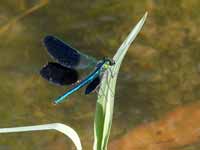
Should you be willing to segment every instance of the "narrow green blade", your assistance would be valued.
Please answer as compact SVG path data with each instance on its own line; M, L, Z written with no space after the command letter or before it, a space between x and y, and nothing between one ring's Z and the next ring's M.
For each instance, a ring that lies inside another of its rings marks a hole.
M103 76L98 96L95 118L94 127L94 136L95 136L93 148L95 150L106 150L110 133L112 122L113 110L114 106L114 102L115 88L118 74L120 66L125 55L129 47L138 34L142 27L146 19L147 15L147 12L143 17L133 29L126 39L122 44L118 50L113 58L116 64L110 68L111 70L114 75L114 77L112 77L110 72L109 71L105 72L104 76Z
M68 126L60 123L53 123L51 124L38 125L32 126L15 127L5 128L0 128L0 134L3 133L7 133L24 132L36 131L49 130L56 130L60 132L61 132L67 136L72 140L75 145L77 150L82 150L82 147L79 136L78 135L75 131L75 130Z

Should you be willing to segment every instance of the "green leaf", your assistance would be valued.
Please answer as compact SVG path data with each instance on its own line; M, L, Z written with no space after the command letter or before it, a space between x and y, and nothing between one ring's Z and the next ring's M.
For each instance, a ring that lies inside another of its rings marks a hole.
M142 19L141 19L128 36L126 40L125 40L117 51L113 59L115 61L115 65L110 67L110 71L108 70L105 72L102 79L97 101L95 118L94 127L94 142L93 149L96 150L106 150L110 133L112 122L113 111L114 105L114 100L115 90L118 72L119 72L120 66L127 51L129 47L138 34L142 27L145 21L147 16L147 12L146 12ZM114 76L112 78L111 71Z
M39 125L31 126L16 127L6 128L0 128L0 133L5 133L22 132L34 131L51 130L56 130L60 132L61 132L67 136L72 140L75 145L77 149L78 150L82 150L82 148L81 144L80 139L77 133L70 127L60 123L54 123L50 124Z

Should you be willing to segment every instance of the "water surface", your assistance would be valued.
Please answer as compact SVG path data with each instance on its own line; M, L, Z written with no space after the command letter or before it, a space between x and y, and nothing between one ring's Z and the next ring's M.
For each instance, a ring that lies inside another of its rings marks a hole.
M92 149L93 139L93 124L96 101L96 93L85 97L83 89L70 96L70 101L56 106L52 105L52 100L67 90L67 87L59 87L48 83L39 76L39 70L47 61L51 61L42 43L43 37L48 34L55 35L84 52L100 59L105 56L112 56L133 27L147 10L149 13L146 24L137 38L130 48L121 68L117 84L114 118L111 136L111 140L117 139L127 134L139 126L162 119L165 114L183 106L197 103L200 99L200 81L199 77L200 67L200 40L199 36L200 16L199 10L200 2L197 0L186 1L186 0L169 1L149 0L126 0L122 1L116 0L101 0L91 1L87 0L83 1L79 0L73 1L65 0L53 1L43 0L39 1L23 0L11 1L13 0L2 0L0 3L0 78L0 98L1 102L0 109L0 127L6 127L41 124L47 123L60 122L74 127L80 135L84 149ZM39 150L74 149L73 144L65 137L59 133L52 131L44 132L5 134L0 135L0 149L11 150L20 149ZM198 148L198 144L195 144L188 148L191 150ZM180 149L187 149L180 144ZM193 144L193 139L188 143ZM145 149L149 149L148 145Z

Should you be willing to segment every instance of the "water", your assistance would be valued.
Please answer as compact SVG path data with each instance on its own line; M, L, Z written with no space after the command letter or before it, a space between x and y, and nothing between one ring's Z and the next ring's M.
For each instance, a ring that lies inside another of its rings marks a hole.
M178 107L186 106L198 103L200 96L199 92L200 86L199 74L200 70L199 32L200 18L199 10L200 2L194 0L190 1L182 0L175 1L141 0L135 0L115 1L117 0L76 1L63 0L57 1L42 1L18 0L14 2L10 0L7 1L3 0L0 3L0 45L1 52L0 57L0 97L1 101L0 112L0 127L6 127L41 124L47 123L60 122L71 126L76 129L80 136L84 149L92 149L93 139L93 124L96 101L96 94L85 96L82 90L69 97L72 100L57 106L52 105L52 100L66 91L67 87L58 87L50 84L44 80L39 75L39 70L47 61L51 60L46 51L42 43L42 38L48 34L53 34L86 53L94 56L100 59L104 56L108 56L112 57L116 50L145 11L149 12L146 24L132 46L129 50L121 69L117 84L116 98L114 116L111 139L115 140L129 133L136 127L156 121L161 120L166 113L173 111ZM8 150L27 149L47 150L64 149L75 149L70 141L66 137L56 132L50 131L48 132L42 132L10 134L4 134L0 135L0 142L3 148ZM191 139L187 144L193 143L196 141ZM195 144L189 149L196 149Z

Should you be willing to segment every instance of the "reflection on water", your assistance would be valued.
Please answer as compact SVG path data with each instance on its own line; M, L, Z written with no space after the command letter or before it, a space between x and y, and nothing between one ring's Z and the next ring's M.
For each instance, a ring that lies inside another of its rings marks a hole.
M92 149L93 135L93 123L96 100L96 95L83 96L83 89L70 97L71 101L62 104L57 106L52 106L52 100L65 91L68 87L60 87L54 86L41 79L38 73L41 66L48 61L51 60L43 46L42 39L45 35L50 34L56 35L75 47L83 51L100 59L104 56L112 56L115 52L130 30L147 9L149 13L147 21L142 31L130 49L123 64L118 80L117 87L114 120L112 133L112 140L126 133L132 133L130 129L150 121L163 120L164 114L184 105L188 105L192 103L196 104L200 96L199 92L200 88L199 71L200 58L199 43L199 29L200 19L199 10L200 2L196 0L187 1L185 0L180 1L136 0L114 1L116 0L82 1L78 0L74 2L67 0L52 1L42 0L33 1L27 0L19 0L15 1L7 0L1 0L0 5L0 47L1 51L0 58L0 79L1 83L0 88L0 93L1 105L0 109L1 127L6 127L37 124L57 122L61 122L70 125L76 129L80 135L83 143L84 149ZM62 135L52 132L42 132L40 133L34 133L10 134L0 135L0 143L8 149L48 149L73 149L71 142ZM190 123L198 129L198 122L195 121ZM189 121L188 116L187 118L178 122L183 125L185 120ZM192 133L189 137L190 129L188 131L187 137L192 139ZM194 140L181 143L188 144L196 141ZM179 130L186 130L177 126L173 126ZM195 112L191 110L190 114L192 117ZM190 146L189 149L195 149L195 147ZM39 140L38 137L44 137Z

